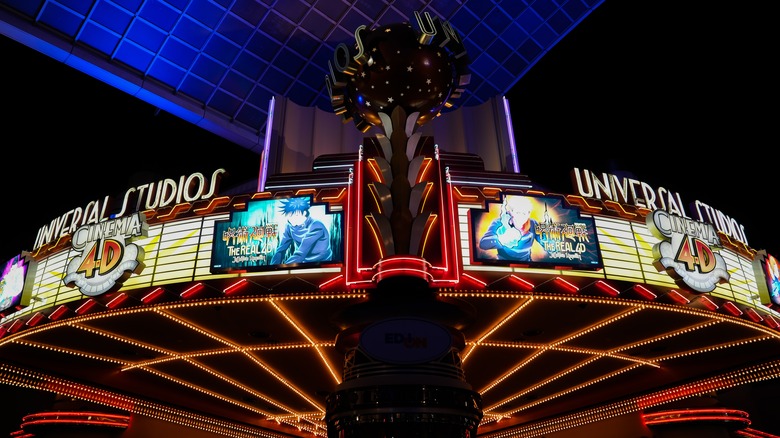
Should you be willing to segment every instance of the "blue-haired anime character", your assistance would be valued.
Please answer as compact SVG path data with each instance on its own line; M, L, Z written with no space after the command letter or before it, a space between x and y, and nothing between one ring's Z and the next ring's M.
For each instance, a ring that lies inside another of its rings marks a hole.
M329 231L321 221L314 219L310 216L310 198L300 198L290 198L281 200L280 211L287 219L287 224L282 234L280 242L270 264L286 264L330 261L334 255L331 248ZM286 258L284 254L290 254Z

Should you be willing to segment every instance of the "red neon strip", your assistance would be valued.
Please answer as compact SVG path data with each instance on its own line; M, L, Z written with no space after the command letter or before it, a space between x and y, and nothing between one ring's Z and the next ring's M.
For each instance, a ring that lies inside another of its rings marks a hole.
M354 268L356 272L356 264L353 260L351 232L352 227L356 225L355 215L353 203L355 195L354 192L354 185L355 187L354 176L360 164L359 161L353 166L353 170L352 174L353 178L347 189L347 198L345 218L346 218L345 240L344 244L345 252L344 256L345 278L345 282L348 286L352 280L352 272Z
M470 280L478 284L482 287L485 287L487 283L474 277L468 274L464 273L463 272L462 277Z
M25 422L21 424L22 428L32 426L65 424L74 425L83 425L106 426L123 428L127 428L128 424L117 423L110 421L86 420L57 419L47 419L45 420L40 420Z
M440 197L440 203L442 212L446 212L445 216L451 218L451 221L442 220L442 236L445 271L451 275L446 279L459 281L461 268L460 247L455 243L459 241L457 226L457 211L455 204L452 185L448 182L441 186L443 192ZM439 181L447 181L446 175L442 176L443 172L439 163ZM449 229L449 239L446 237ZM445 206L445 193L447 201Z
M115 297L106 304L106 308L113 309L118 307L128 299L129 297L126 293L121 293Z
M27 322L26 325L30 327L33 327L37 325L41 322L46 318L44 314L38 312L32 316Z
M697 298L697 302L701 303L703 306L712 311L716 310L720 307L716 304L706 296L705 295L701 295Z
M609 296L614 297L618 296L621 293L617 289L603 281L604 280L599 280L595 282L596 289L597 288L604 293Z
M75 311L77 314L81 315L86 313L90 310L96 305L98 304L98 302L91 298L90 298L78 307Z
M554 282L562 287L566 291L571 293L575 293L579 291L579 288L575 285L571 283L560 277L555 277Z
M349 187L347 211L348 222L345 237L345 249L346 283L351 286L357 283L361 282L360 272L362 257L360 239L356 238L362 235L362 216L359 208L362 204L362 198L363 170L364 162L361 157L355 165L353 172L353 178Z
M677 291L673 289L666 295L673 301L677 303L682 305L686 305L690 303L690 300L683 295L681 294Z
M429 282L432 278L432 274L428 272L423 270L400 268L394 269L387 269L380 272L376 274L372 277L373 281L378 282L382 281L384 279L400 275L406 275L423 279Z
M196 283L180 293L180 297L184 299L192 298L194 296L202 289L203 289L203 284L201 283Z
M740 436L750 438L780 438L780 436L756 430L749 428L745 428L747 429L738 430L734 432L737 436Z
M392 256L378 261L375 265L376 268L381 269L390 266L406 267L412 269L418 268L423 269L430 267L430 263L420 257L412 256Z
M643 298L650 301L657 299L657 295L648 289L644 286L639 284L635 284L632 288L633 290Z
M145 304L149 304L155 301L164 294L165 290L164 288L158 287L153 290L142 298L141 301Z
M730 314L734 316L739 316L743 314L743 312L733 303L729 301L726 301L722 306L722 308L728 312Z
M777 329L780 325L772 316L768 315L764 316L764 321L769 327Z
M343 273L338 275L320 284L319 287L321 289L326 287L330 285L343 278L344 277Z
M458 277L451 272L450 265L450 260L453 256L450 252L448 242L452 242L455 247L455 236L449 232L451 225L447 218L455 219L456 217L448 207L446 200L449 195L448 188L445 184L441 169L440 163L437 159L436 166L436 172L439 179L431 187L431 191L438 188L438 208L441 215L439 231L440 242L440 247L442 258L442 266L433 268L437 271L438 278L433 280L433 284L439 281L452 283L457 281ZM435 163L430 160L429 165L432 169ZM456 272L458 267L455 267Z
M752 423L749 419L726 416L721 416L713 415L711 416L697 416L674 418L670 418L654 420L649 420L644 423L649 426L654 425L689 422L710 421L735 422L739 422L748 425Z
M63 316L69 311L68 307L64 305L61 305L56 309L49 315L49 319L53 321L55 321L59 319Z
M756 312L751 308L747 308L745 312L747 314L748 318L752 320L754 322L760 322L764 319Z
M245 278L241 278L241 279L224 289L223 292L226 295L231 295L237 293L241 288L247 284L248 284L247 280Z
M113 414L98 412L82 412L55 411L51 412L44 412L27 415L23 417L21 427L23 428L33 425L54 425L59 424L82 425L105 426L127 428L129 424L130 416L128 415Z
M509 278L520 285L525 291L532 291L535 287L535 285L522 278L521 278L514 274L510 274Z
M715 415L720 414L746 418L750 416L747 412L740 410L725 408L692 408L690 409L683 409L665 410L645 413L641 416L645 419L652 419L668 417L693 416L699 416L705 414L711 414Z
M24 322L22 320L18 319L12 323L8 326L8 332L12 333L16 333L17 332L24 326Z
M355 227L355 234L353 234L355 249L355 268L357 273L362 266L363 258L361 240L359 237L363 235L362 208L363 210L363 198L365 162L361 160L356 167L354 185L356 189L355 192L355 204L351 207L354 209L355 219L353 223Z

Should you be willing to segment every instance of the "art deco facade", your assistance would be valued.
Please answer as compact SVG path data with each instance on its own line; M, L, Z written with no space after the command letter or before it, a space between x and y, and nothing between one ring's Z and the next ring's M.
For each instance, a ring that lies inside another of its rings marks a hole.
M574 168L572 193L550 193L518 171L510 117L502 92L514 81L487 74L490 59L499 59L518 78L540 54L530 46L547 47L597 6L573 1L556 8L445 2L420 5L420 14L391 3L376 7L320 2L310 8L262 4L96 2L80 6L50 1L33 3L2 1L3 32L29 45L42 44L47 53L258 152L258 179L242 187L220 188L221 168L130 186L122 198L96 192L94 201L57 218L44 218L33 248L5 266L25 282L19 303L7 308L0 326L0 380L28 405L14 436L186 436L271 437L315 436L570 437L773 436L750 426L750 413L720 401L726 391L778 378L779 319L771 294L771 256L747 246L733 223L714 207L697 216L679 201L685 197L635 180ZM492 232L513 222L526 202L534 223L527 260L515 231ZM479 27L495 26L497 13L513 22L480 52ZM517 39L522 29L529 37L501 57L497 44ZM201 47L188 69L180 65L194 47ZM319 241L298 230L317 229ZM398 81L418 89L398 92ZM371 90L384 87L394 101ZM419 26L398 25L406 18ZM498 243L515 250L496 251Z

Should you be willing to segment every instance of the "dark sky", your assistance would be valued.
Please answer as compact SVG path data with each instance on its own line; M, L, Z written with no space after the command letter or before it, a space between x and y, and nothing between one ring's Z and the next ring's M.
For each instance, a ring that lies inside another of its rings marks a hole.
M573 193L569 173L574 166L600 172L629 174L641 181L680 193L687 204L698 199L713 206L744 225L751 246L780 256L780 237L774 231L777 190L777 84L775 18L767 3L753 0L738 2L712 1L606 0L532 68L507 95L511 106L522 173L556 193ZM107 195L118 196L130 187L162 177L172 177L224 167L234 173L223 181L233 185L258 172L259 156L155 108L0 35L0 51L5 61L0 68L3 142L2 179L4 230L0 246L0 262L32 247L38 228L70 209ZM759 402L749 408L756 427L768 431L775 428L768 405Z
M600 172L628 174L648 184L681 193L685 204L701 199L744 225L751 246L780 255L780 240L771 225L775 185L773 156L778 145L773 118L778 85L769 79L774 57L755 56L762 49L776 53L767 34L772 27L759 23L770 15L759 2L740 3L741 10L726 2L687 2L683 10L677 2L607 0L541 59L507 96L511 107L522 172L542 186L558 193L573 193L569 172L574 166ZM2 36L0 49L7 61L0 71L2 82L4 153L2 177L6 231L0 249L0 260L7 260L22 249L31 249L38 228L69 210L108 195L119 196L128 188L160 178L227 168L232 174L222 184L238 183L258 173L259 157L248 151Z

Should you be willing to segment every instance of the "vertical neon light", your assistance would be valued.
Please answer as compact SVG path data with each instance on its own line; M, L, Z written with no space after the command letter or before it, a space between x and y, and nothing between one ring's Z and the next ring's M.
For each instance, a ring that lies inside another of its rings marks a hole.
M442 220L443 225L446 221L446 226L443 226L443 241L445 246L444 251L446 258L445 266L448 274L446 279L456 284L460 283L461 271L462 257L459 253L459 236L457 207L453 195L453 189L449 172L449 168L444 168L444 178L440 177L440 181L443 181L442 188L443 192L441 196L442 202L441 209L444 218L450 218L450 221ZM444 203L445 195L447 200L446 205ZM442 170L440 167L440 176Z
M510 149L512 160L513 168L515 173L520 173L519 163L517 155L516 146L511 115L507 98L504 96L502 96L503 103L509 138L510 144Z
M261 169L260 178L258 182L258 192L263 192L265 189L265 184L267 179L268 167L268 157L270 150L270 145L272 132L274 112L275 102L275 97L272 96L269 102L268 114L266 124L266 130L261 161Z

